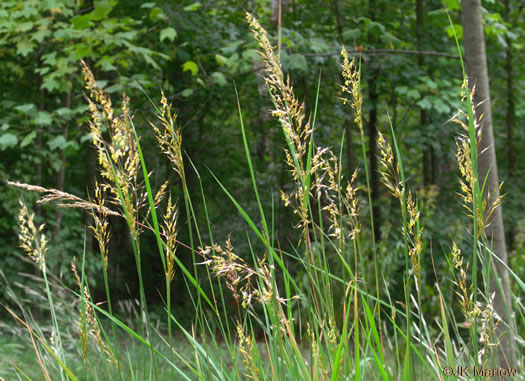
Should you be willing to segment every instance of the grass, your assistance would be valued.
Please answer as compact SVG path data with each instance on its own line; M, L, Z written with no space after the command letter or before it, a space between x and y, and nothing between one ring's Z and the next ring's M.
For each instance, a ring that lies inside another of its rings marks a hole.
M460 252L465 242L451 243L444 253L449 264L449 274L435 274L431 284L423 284L421 257L431 255L424 241L420 205L405 178L401 150L392 130L390 136L378 135L382 182L399 204L401 216L399 223L402 249L391 251L404 257L404 271L396 275L403 286L404 299L394 301L378 262L378 245L373 234L373 219L365 223L360 209L364 202L372 217L372 197L358 182L357 172L348 180L342 174L341 155L314 142L317 105L310 119L305 114L304 105L296 99L291 81L285 76L265 30L252 15L247 16L265 66L265 79L274 107L273 115L282 128L287 164L295 187L291 192L280 191L282 202L293 211L297 245L286 251L274 239L273 213L263 207L243 121L242 104L238 96L239 120L258 216L250 215L215 175L214 178L253 234L246 237L251 253L246 258L236 254L234 243L244 237L233 237L225 242L215 242L209 218L205 227L198 225L192 202L201 196L207 218L205 194L191 195L186 184L186 171L194 171L200 184L200 175L190 159L183 156L181 132L164 93L156 109L157 121L152 124L161 152L166 155L181 182L189 243L177 241L180 221L166 183L154 192L136 128L129 114L129 99L125 96L120 110L115 109L109 97L99 88L88 66L83 64L91 120L90 130L98 154L99 176L94 200L82 200L75 196L51 189L10 182L14 186L44 194L41 202L59 201L67 206L89 210L93 216L92 231L99 244L106 295L104 309L92 299L84 258L71 266L78 288L70 291L48 277L45 264L46 246L45 227L35 227L32 214L22 202L20 217L20 244L28 256L38 265L42 278L34 285L44 289L51 325L32 317L28 305L13 291L9 310L17 331L31 344L23 348L15 346L7 367L21 379L90 379L153 380L176 379L226 380L261 379L284 380L379 380L448 379L443 370L446 366L498 368L506 363L498 349L496 332L512 336L519 348L523 347L517 326L523 326L523 308L517 296L506 305L517 314L518 325L509 324L497 318L488 289L491 262L481 259L491 253L483 229L487 219L478 211L499 207L500 199L482 205L477 166L475 119L469 92L465 90L465 109L451 119L464 128L458 142L457 153L460 169L461 201L471 213L471 253ZM117 316L106 273L112 257L108 251L110 214L126 220L139 283L137 317L134 321ZM141 235L148 231L155 236L166 294L162 314L153 314L143 286ZM365 176L368 187L369 172L362 117L361 67L342 50L343 102L348 103L361 137ZM170 293L174 272L185 279L194 315L191 327L185 327L173 313ZM427 316L423 309L429 286L438 290L439 316ZM192 265L188 268L177 256L176 248L183 245L192 252ZM457 297L451 300L443 298L443 288L453 288ZM227 306L227 293L235 300L236 310L233 314ZM518 350L514 368L524 364L522 352ZM523 292L523 281L511 271L514 280ZM68 296L59 300L53 297L59 291ZM474 276L469 276L468 262L473 264ZM203 232L207 233L210 242L203 242ZM477 269L483 275L477 284ZM107 128L109 141L101 132ZM65 300L74 301L75 310Z

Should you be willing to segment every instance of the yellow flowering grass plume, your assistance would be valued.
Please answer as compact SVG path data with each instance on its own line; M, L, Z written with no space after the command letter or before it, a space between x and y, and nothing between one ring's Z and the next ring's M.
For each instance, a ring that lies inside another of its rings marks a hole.
M394 197L399 200L402 209L406 208L407 220L406 229L403 225L403 233L407 239L408 245L408 252L416 283L417 290L419 291L421 274L421 254L423 246L422 241L422 236L423 228L421 223L419 207L411 191L406 192L405 185L402 180L401 175L401 169L399 164L395 159L392 148L381 132L378 132L378 144L380 151L379 159L381 171L380 172L382 182Z
M71 265L71 269L74 275L81 294L83 294L85 302L83 303L84 308L80 311L79 320L79 333L84 360L87 366L87 351L88 337L94 339L99 349L103 354L107 361L111 362L117 368L117 361L112 351L102 337L101 331L92 306L91 305L91 296L87 287L85 285L82 291L81 281L76 268L75 259L73 258Z
M306 170L306 158L308 150L310 136L312 132L310 121L305 119L305 105L297 100L294 94L292 85L288 75L285 80L278 54L275 53L272 45L269 40L267 31L263 28L255 17L246 12L246 16L254 37L260 48L258 52L265 65L265 74L264 78L276 107L272 113L280 122L289 147L285 150L286 160L295 183L295 190L290 196L281 191L282 199L288 206L291 199L297 200L298 205L294 211L299 217L304 233L304 239L307 240L307 231L309 222L307 196L308 190L308 174Z
M200 254L206 259L204 264L210 266L214 275L224 280L236 302L240 301L243 308L247 308L251 303L252 299L265 304L271 302L273 295L273 286L272 277L269 265L266 262L266 256L259 260L257 269L252 268L241 258L234 253L230 238L227 239L224 250L220 245L216 244L199 249ZM257 278L261 280L257 289L254 285L254 282Z
M104 189L109 191L113 197L111 202L122 207L127 215L130 230L133 235L137 232L138 211L145 203L146 199L142 184L139 183L138 176L140 161L136 139L131 123L129 111L129 99L124 93L121 110L121 115L115 115L111 100L98 85L88 66L82 60L81 64L85 82L85 88L90 92L87 100L91 118L89 125L93 142L97 150L100 173L105 182L99 185ZM108 140L103 139L104 126L107 130Z
M458 112L449 120L459 125L463 131L456 140L456 156L461 176L458 180L460 185L461 191L459 194L462 200L462 204L468 212L470 217L475 219L478 226L476 239L480 238L488 225L493 214L496 209L503 201L503 195L496 196L501 190L503 183L500 184L498 189L493 189L492 193L488 192L481 202L480 208L476 208L477 214L475 217L473 212L474 192L480 191L475 189L476 185L476 176L474 166L472 162L471 141L469 133L469 114L459 109ZM481 141L482 132L481 123L483 115L477 116L477 105L473 105L472 108L473 121L476 134L475 146L477 147ZM468 78L465 78L462 87L462 101L465 102L468 85ZM470 92L470 98L474 100L475 88L474 86ZM479 180L483 182L484 178Z
M350 61L346 50L343 45L341 52L342 58L343 56L342 72L344 83L341 87L342 93L350 96L350 99L343 97L342 99L344 104L350 103L354 114L354 120L359 129L361 136L364 136L362 117L362 105L363 99L360 90L360 73L355 63L355 57Z
M461 251L458 247L454 241L451 254L454 267L459 273L456 279L453 283L458 289L456 292L462 312L466 320L465 323L468 328L474 324L480 324L479 339L481 346L478 352L478 363L484 366L483 359L488 351L492 349L496 344L492 342L494 336L495 328L498 323L494 321L494 293L490 296L490 300L487 300L486 305L479 302L474 303L473 299L474 295L472 291L472 284L469 285L467 279L467 272L470 265L463 266L463 257Z
M162 91L161 102L161 106L158 118L161 124L161 128L150 122L161 150L168 158L172 164L174 169L184 183L185 180L184 169L182 154L182 136L180 128L176 128L176 121L177 115L171 112L171 105Z
M42 271L45 271L45 255L47 251L47 239L43 231L45 226L43 223L37 227L34 222L34 213L29 213L26 205L20 200L19 222L20 232L18 235L20 246L28 256L32 260L37 263Z

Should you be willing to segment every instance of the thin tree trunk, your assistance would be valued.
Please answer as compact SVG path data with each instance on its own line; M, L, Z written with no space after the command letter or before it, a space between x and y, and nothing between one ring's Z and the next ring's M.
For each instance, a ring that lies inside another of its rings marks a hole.
M370 177L371 196L373 207L374 235L376 240L381 240L380 234L381 218L380 209L378 204L379 194L379 178L377 160L377 104L378 100L377 85L377 78L379 73L379 69L375 69L369 78L368 83L368 98L370 102L371 108L369 112L368 124L369 142ZM369 0L369 18L373 21L375 21L376 4L375 0ZM369 45L372 46L375 40L372 34L369 32L368 39ZM371 58L368 65L372 68L372 62L373 58Z
M59 171L57 175L56 184L56 189L62 191L64 190L65 178L65 154L63 149L61 149L60 154L60 159L61 165ZM61 225L63 214L63 208L56 208L55 219L56 224L53 233L53 239L55 243L61 230ZM72 93L70 89L66 94L65 105L66 108L71 109L72 101ZM69 123L67 121L64 127L63 134L66 142L68 138L69 127Z
M348 170L348 176L351 177L355 169L355 164L353 147L352 130L352 123L345 123L343 127L345 135L344 134L345 141ZM345 43L343 35L343 29L342 20L339 3L339 0L333 0L332 3L338 38L340 43L344 45Z
M423 184L426 185L432 184L434 180L432 175L433 171L432 164L433 149L427 138L423 148L422 158L423 162ZM416 39L417 51L423 51L424 27L424 5L423 0L416 0ZM420 108L420 125L423 130L427 129L428 119L428 114L426 109ZM419 69L423 70L424 64L425 64L423 55L417 55L417 62Z
M372 106L369 112L368 124L369 144L370 176L371 195L373 206L374 232L376 241L381 239L380 234L381 217L380 210L378 203L379 195L379 178L377 160L377 138L378 134L377 127L377 104L378 98L376 82L377 74L377 69L372 75L369 81L368 97L371 105Z
M487 177L483 198L488 201L486 196L491 193L491 200L499 196L498 174L492 123L487 62L482 17L481 0L462 0L461 7L461 18L464 34L465 53L470 86L476 86L473 102L477 105L477 116L483 115L482 122L482 136L478 151L478 173L481 183ZM492 267L497 273L491 272L490 292L495 292L494 309L503 321L499 323L496 329L496 340L499 340L498 352L502 366L506 368L512 367L515 363L515 353L512 329L513 325L511 311L511 297L508 271L495 259L492 259ZM507 254L501 206L498 207L491 217L485 232L495 254L503 263L507 264ZM503 292L498 288L497 277L501 283Z
M509 174L509 178L514 176L515 164L516 160L514 142L515 114L515 101L513 67L513 49L512 40L506 34L505 39L507 45L506 50L506 55L505 66L507 85L507 105L506 116L507 138L507 162ZM510 0L505 0L505 14L507 23L510 21Z
M341 14L339 4L339 0L333 0L332 2L337 31L338 37L340 41L339 42L343 44L344 44L343 37L343 30Z
M516 158L514 142L515 116L515 103L514 80L515 80L513 70L513 44L511 39L506 34L505 39L507 45L506 50L505 65L507 92L506 127L507 131L507 142L506 146L507 154L507 163L508 175L511 179L515 177ZM507 237L508 247L509 251L512 251L514 246L514 238L512 230L509 230ZM510 0L505 0L505 21L512 22L510 15Z

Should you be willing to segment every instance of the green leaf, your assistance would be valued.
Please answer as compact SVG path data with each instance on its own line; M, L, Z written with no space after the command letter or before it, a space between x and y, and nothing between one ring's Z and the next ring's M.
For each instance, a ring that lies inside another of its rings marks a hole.
M169 28L162 29L160 33L160 39L161 43L164 39L168 38L171 41L175 41L173 40L177 37L177 33L175 29L171 27L167 27Z
M423 77L422 80L425 85L429 87L428 88L432 90L436 90L438 87L437 83L433 81L430 77Z
M252 49L246 49L242 54L243 59L250 61L259 61L260 59L260 57L256 50Z
M19 54L25 57L26 56L31 52L32 52L36 45L33 41L27 40L23 40L17 43L17 54Z
M113 2L109 1L95 1L94 4L95 8L92 12L87 15L90 19L96 21L101 20L107 17L110 12L112 11L114 4Z
M384 33L385 29L384 25L381 24L381 23L374 21L370 21L368 25L369 31L371 31L373 33L378 35Z
M458 24L454 24L446 27L445 29L449 37L453 38L451 37L457 36L458 39L462 39L463 37L463 30L462 25Z
M91 133L89 133L82 135L80 138L80 143L85 143L87 141L91 142L92 141L92 137Z
M397 44L401 42L398 38L390 33L386 32L385 32L381 34L381 39L384 43L389 44Z
M150 2L142 4L140 8L145 8L147 9L152 8L156 6L156 3L152 2Z
M72 118L73 114L73 110L69 108L63 107L54 111L57 115L66 120L70 120Z
M191 96L194 92L193 89L189 88L182 91L182 95L183 97L187 97Z
M52 118L50 113L45 111L38 111L36 115L33 120L34 124L39 125L50 125L52 122Z
M77 59L80 59L90 55L92 52L92 48L90 45L84 44L83 45L82 43L75 46L75 53L77 57Z
M0 136L0 149L3 150L15 146L18 142L18 140L16 136L10 133L6 133Z
M219 72L214 72L210 75L213 77L214 81L215 82L221 86L224 86L227 82L225 77L223 73Z
M90 17L86 15L76 15L76 16L70 19L71 24L72 24L74 29L85 29L89 27L89 25Z
M290 69L294 70L294 69L306 72L308 68L306 59L303 55L299 54L291 54L289 57L289 61Z
M409 89L406 94L407 94L407 97L412 99L416 99L420 98L420 94L418 90L416 89Z
M228 64L228 58L225 57L219 54L215 54L215 58L217 63L221 66L223 66Z
M197 78L196 81L198 84L205 88L207 87L207 86L201 78Z
M50 92L57 90L60 88L60 82L55 79L52 77L46 77L44 80L42 85L41 86L42 89L46 89Z
M426 110L430 110L432 107L432 103L426 98L424 98L422 99L416 103L420 108Z
M185 12L186 11L196 11L203 5L200 2L196 2L183 8Z
M190 61L185 62L182 66L183 71L191 71L192 75L193 76L197 75L198 71L198 67L196 63L190 60Z
M33 22L29 21L27 22L21 23L17 25L16 30L18 32L26 32L32 29L33 27Z
M435 102L434 104L434 108L439 112L443 114L448 114L452 111L451 110L450 106L446 104L443 100L438 98Z
M450 10L459 10L460 8L460 4L459 0L442 0L444 6Z
M359 38L361 35L361 30L358 28L354 28L356 29L348 29L343 32L343 37L346 41L351 40L359 39Z
M56 56L57 56L57 52L56 51L51 53L45 54L42 57L43 61L46 65L53 66L55 65L57 61Z
M20 145L21 149L22 148L28 145L33 141L36 136L36 131L32 131L32 132L25 136Z
M231 55L236 52L239 46L245 42L242 40L236 40L223 47L220 49L223 54L227 55Z
M43 29L31 34L31 40L33 40L37 42L37 43L41 43L45 38L51 35L51 31L47 29Z
M46 0L44 3L44 9L49 10L57 8L58 6L57 0Z
M32 112L36 109L36 106L34 104L30 103L31 104L25 104L14 107L16 108L14 109L24 114L28 114Z
M124 91L124 87L120 84L117 83L117 84L112 85L106 88L105 87L105 92L110 93L121 93Z
M58 148L59 149L63 149L67 144L67 142L63 135L59 135L47 142L47 143L49 147L52 151Z
M149 19L153 22L155 22L166 18L166 16L161 8L156 7L150 10Z
M109 56L106 55L101 58L97 64L99 66L100 66L103 71L113 71L118 69L113 65L113 64L115 60L115 57Z

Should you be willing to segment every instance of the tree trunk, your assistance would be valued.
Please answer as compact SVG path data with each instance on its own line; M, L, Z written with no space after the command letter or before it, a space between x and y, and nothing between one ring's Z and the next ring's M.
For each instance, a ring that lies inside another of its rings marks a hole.
M492 201L499 196L498 175L492 123L488 73L482 15L481 0L461 0L461 20L463 28L465 52L470 87L475 86L476 88L473 104L477 105L477 116L483 115L482 123L482 137L478 149L478 174L481 183L487 177L483 198L486 200L490 191ZM492 259L492 268L497 273L491 272L490 292L495 292L494 309L503 321L499 323L496 329L496 337L499 341L498 352L502 366L506 368L512 367L515 363L515 353L512 329L513 325L511 311L511 298L508 272L497 260ZM501 207L498 207L493 214L485 231L488 241L492 243L493 252L503 263L507 264L507 255ZM501 292L497 284L497 276L501 282L503 292Z
M434 183L433 172L433 147L429 142L430 138L426 135L426 141L424 144L422 156L423 168L423 185L429 185ZM423 0L416 0L416 43L418 52L423 50L424 26L424 5ZM421 129L425 131L428 127L428 114L426 109L420 108L420 121ZM417 57L417 63L420 70L424 71L424 55L419 54Z
M375 239L379 241L381 239L380 234L381 217L378 203L379 195L379 177L377 161L377 104L378 100L377 85L377 78L380 70L377 68L370 74L368 82L368 98L370 102L371 108L369 112L368 126L369 140L370 179L371 196L373 207L374 233ZM376 4L375 0L369 0L369 18L374 22L376 18L375 16ZM375 41L374 37L370 32L368 35L368 42L371 48ZM373 57L369 62L368 66L372 68Z
M56 184L56 189L60 191L64 191L65 177L65 154L63 148L60 151L60 161L61 163L59 171L57 175ZM63 214L63 208L56 208L55 219L56 224L53 233L52 237L54 242L56 242L60 233ZM72 101L72 91L70 90L66 93L65 106L67 109L71 109ZM66 142L68 140L69 122L66 122L64 127L63 134Z
M507 44L506 51L506 59L505 66L507 85L507 105L506 116L507 138L507 166L508 164L509 177L513 177L514 175L516 156L515 157L514 138L515 116L515 97L513 84L515 80L513 74L513 50L512 41L508 35L504 38ZM511 21L509 16L510 12L509 5L509 0L505 0L505 5L506 21Z
M348 174L349 178L352 176L355 169L355 164L353 148L352 129L353 123L349 123L345 122L343 126L346 149L347 162L348 168ZM339 0L333 0L332 3L338 38L340 43L344 45L345 43L343 35L343 25L340 8Z

